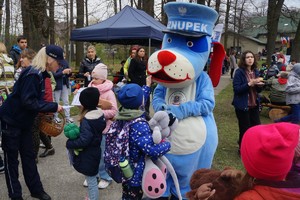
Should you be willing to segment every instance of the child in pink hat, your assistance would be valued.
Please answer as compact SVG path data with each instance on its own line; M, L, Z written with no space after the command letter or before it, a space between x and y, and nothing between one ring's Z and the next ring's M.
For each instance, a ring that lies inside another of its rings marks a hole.
M112 89L113 89L113 82L107 79L108 73L108 69L106 65L102 63L100 63L96 65L91 74L92 78L91 82L89 83L88 87L93 87L98 89L100 93L101 99L103 99L111 103L111 105L112 105L110 109L103 109L104 116L106 120L106 128L103 130L102 135L101 149L103 149L102 153L104 152L105 146L105 135L109 128L112 122L112 120L116 115L118 113L117 102L116 97ZM105 170L105 168L103 158L103 154L101 157L99 168L99 181L100 179L98 186L99 189L104 189L108 187L111 183L112 179ZM86 179L83 184L83 185L88 187Z
M251 196L252 199L257 199L280 200L286 199L293 200L300 199L300 178L298 174L294 174L290 172L295 154L295 150L299 142L299 125L288 123L280 123L276 124L260 125L251 128L246 132L241 145L241 158L247 173L244 178L244 183L241 188L240 193L234 200L240 200L247 199Z
M299 134L300 126L295 124L287 123L277 123L275 124L259 125L248 129L243 138L241 148L241 158L246 170L246 175L244 176L239 189L237 189L234 200L287 200L300 200L300 175L299 171L300 167L300 143ZM206 183L199 187L196 194L199 200L213 199L214 194L218 192L211 183ZM229 172L227 175L232 176Z

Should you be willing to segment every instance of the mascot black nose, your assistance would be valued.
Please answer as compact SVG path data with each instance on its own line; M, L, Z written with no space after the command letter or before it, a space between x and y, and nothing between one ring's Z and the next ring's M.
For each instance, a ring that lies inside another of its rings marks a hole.
M176 55L175 55L171 52L163 50L159 52L158 55L158 60L161 66L163 66L163 67L168 65L172 63L176 60Z

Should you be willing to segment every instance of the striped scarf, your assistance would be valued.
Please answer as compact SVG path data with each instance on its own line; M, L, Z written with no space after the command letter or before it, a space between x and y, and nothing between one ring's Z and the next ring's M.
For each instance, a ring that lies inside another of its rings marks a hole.
M256 101L257 95L255 87L250 87L249 90L248 103L248 107L250 108L255 107L257 106ZM255 79L255 75L253 71L250 72L246 70L246 76L248 83L250 80L251 79Z

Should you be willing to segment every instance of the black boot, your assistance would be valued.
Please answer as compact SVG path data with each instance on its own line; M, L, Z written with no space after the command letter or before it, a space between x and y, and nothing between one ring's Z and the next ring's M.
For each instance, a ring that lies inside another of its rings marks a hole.
M45 151L38 156L41 157L45 157L50 155L54 155L55 153L55 151L53 147L50 149L45 149Z
M51 197L44 191L40 192L42 193L35 194L31 194L31 196L40 200L51 200Z
M179 200L177 197L172 194L171 193L171 197L170 200Z
M25 200L21 197L16 197L18 198L11 198L11 200Z
M0 174L3 173L4 173L5 167L4 168L4 163L1 156L0 157Z

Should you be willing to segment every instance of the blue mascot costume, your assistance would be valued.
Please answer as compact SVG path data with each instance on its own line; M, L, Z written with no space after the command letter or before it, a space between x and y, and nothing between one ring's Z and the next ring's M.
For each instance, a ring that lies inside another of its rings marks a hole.
M212 43L211 35L212 35L214 24L218 17L217 12L209 7L197 4L186 3L170 2L163 7L168 17L168 23L163 40L162 49L152 54L148 61L148 72L152 77L152 79L159 84L155 89L152 103L155 111L164 110L174 113L179 120L178 126L172 133L169 139L171 143L171 150L166 156L173 166L179 180L180 190L184 199L186 199L185 195L190 189L189 182L193 172L200 168L210 168L217 147L218 141L217 129L213 114L215 104L213 84L217 85L221 75L221 71L222 63L225 53L223 46L218 43ZM171 199L177 199L176 191L171 177L167 175L167 189L163 197L173 196ZM211 64L210 75L202 71L208 59L212 45L214 48L214 53Z

